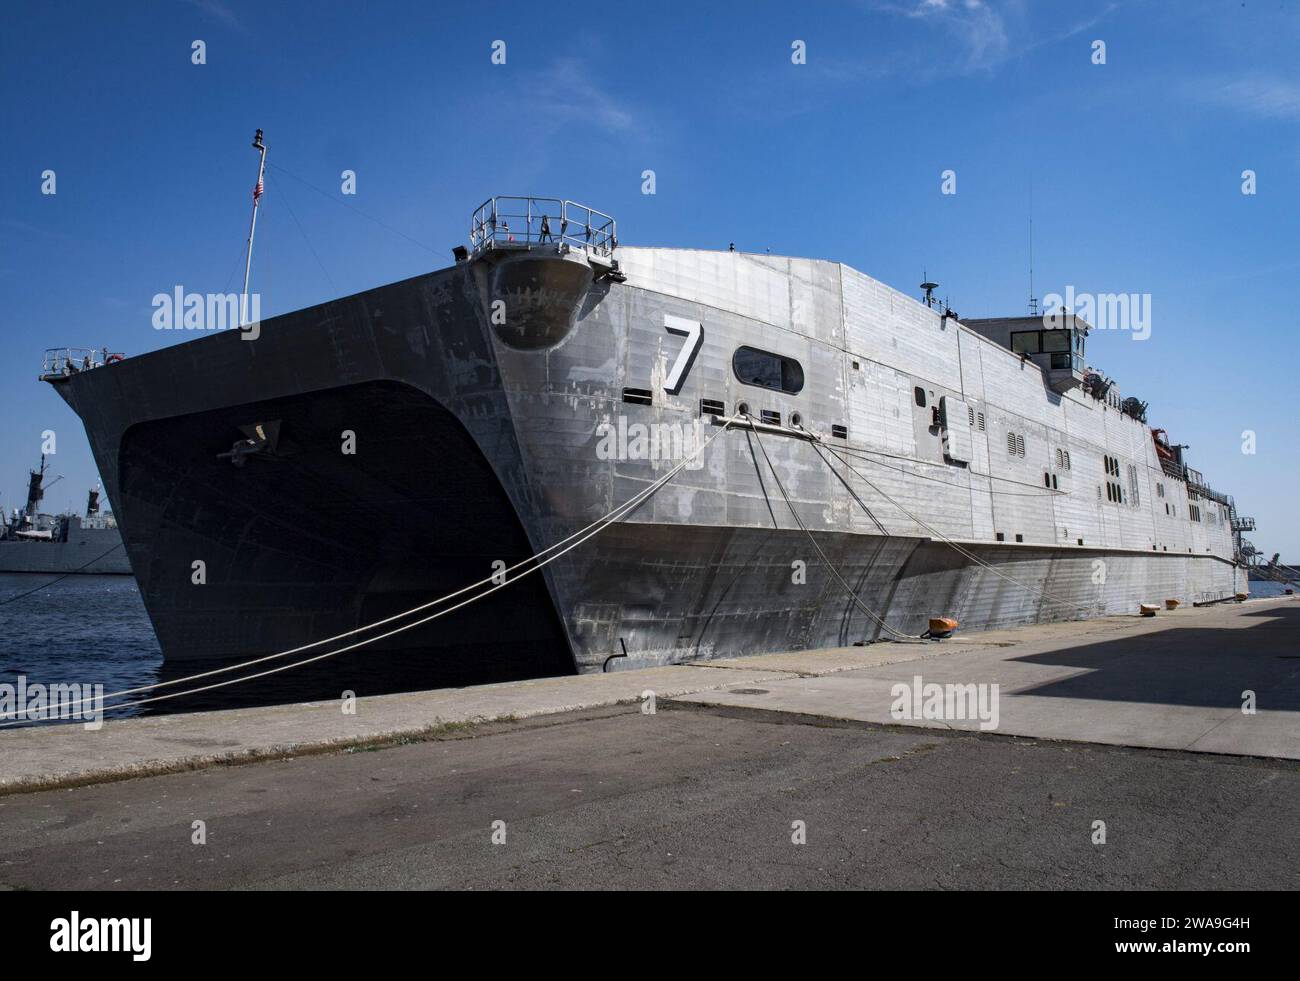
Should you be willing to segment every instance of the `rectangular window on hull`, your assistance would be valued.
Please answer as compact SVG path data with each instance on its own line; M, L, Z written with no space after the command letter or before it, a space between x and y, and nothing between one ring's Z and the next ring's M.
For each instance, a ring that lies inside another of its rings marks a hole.
M804 386L804 373L800 364L793 359L750 347L739 347L733 356L733 370L738 380L745 384L766 388L791 394L798 394Z
M650 390L637 389L631 388L623 388L623 401L626 403L646 405L652 404L652 394Z
M722 401L709 399L701 399L700 404L700 415L725 416L725 406Z

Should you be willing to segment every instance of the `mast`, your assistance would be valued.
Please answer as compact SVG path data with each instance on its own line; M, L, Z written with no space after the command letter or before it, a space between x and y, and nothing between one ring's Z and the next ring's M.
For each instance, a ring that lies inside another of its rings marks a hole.
M26 508L26 515L33 518L37 512L44 495L43 481L46 470L46 456L42 453L39 470L29 470L29 484Z
M257 128L252 147L260 152L258 179L253 192L253 202L249 233L247 242L246 265L240 312L240 327L247 324L248 297L251 268L251 252L253 243L259 200L262 193L266 153L266 147L263 141L263 130Z

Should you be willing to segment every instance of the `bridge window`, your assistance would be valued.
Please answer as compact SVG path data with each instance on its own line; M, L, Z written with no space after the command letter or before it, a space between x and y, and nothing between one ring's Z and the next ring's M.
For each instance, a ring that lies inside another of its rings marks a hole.
M1069 334L1068 330L1049 330L1042 333L1042 347L1044 352L1069 352L1071 347Z
M749 347L740 347L733 356L733 370L738 380L745 384L781 391L787 394L798 394L804 386L804 373L800 364L793 359Z
M1035 354L1040 352L1040 331L1024 331L1011 334L1012 352L1019 354Z

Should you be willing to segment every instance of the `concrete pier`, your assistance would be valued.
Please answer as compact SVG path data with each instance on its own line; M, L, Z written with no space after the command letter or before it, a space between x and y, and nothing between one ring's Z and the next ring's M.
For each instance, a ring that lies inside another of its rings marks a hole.
M979 719L898 719L891 690L899 683L999 685L998 734L1235 755L1300 759L1300 608L1294 596L1267 600L1162 612L1156 618L1118 617L962 635L943 642L895 643L724 660L659 668L360 698L354 714L345 713L339 701L106 721L100 732L69 725L0 730L0 793L76 785L425 738L488 722L506 722L636 702L652 691L656 700L744 708L888 725L981 730ZM1242 711L1246 691L1255 692L1253 714Z
M983 634L952 642L884 645L360 700L355 717L329 703L109 722L97 733L70 726L0 732L0 889L263 888L1299 888L1300 847L1292 831L1300 818L1300 652L1295 644L1300 605L1286 599ZM998 729L953 720L893 719L891 686L924 681L1000 685ZM1241 712L1240 692L1256 692L1256 714ZM655 692L655 714L642 711L646 691Z

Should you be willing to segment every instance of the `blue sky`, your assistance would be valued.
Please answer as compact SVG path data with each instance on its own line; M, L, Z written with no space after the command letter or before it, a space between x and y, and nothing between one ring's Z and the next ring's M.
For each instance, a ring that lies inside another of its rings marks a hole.
M0 241L0 503L16 504L46 428L60 435L50 507L80 507L95 472L79 421L36 376L43 348L71 344L139 353L179 339L150 327L152 296L180 285L199 293L238 289L256 155L248 145L254 128L265 129L271 165L253 265L264 317L448 265L452 246L467 240L470 210L492 193L572 197L617 216L623 242L752 250L839 259L910 293L926 271L963 317L1023 314L1028 294L1027 218L1033 184L1036 292L1150 293L1153 331L1146 342L1108 331L1089 339L1089 361L1150 404L1151 421L1190 446L1190 461L1260 521L1255 544L1298 560L1295 445L1300 212L1300 5L1294 2L897 0L609 4L547 2L421 3L56 2L10 9L0 47L5 145L0 152ZM357 196L345 200L377 222L340 205L340 172L357 172ZM956 171L957 194L940 194L940 173ZM806 41L807 64L791 64L791 41ZM56 171L57 194L41 194L41 173ZM656 171L656 195L641 194L643 170ZM1257 194L1241 194L1244 169L1256 171ZM191 64L193 40L206 42L206 65ZM491 64L491 44L506 41L506 65ZM1241 453L1243 429L1256 432L1257 453ZM1106 64L1092 64L1093 41L1106 42Z

